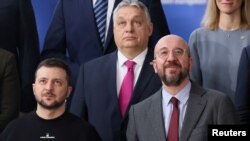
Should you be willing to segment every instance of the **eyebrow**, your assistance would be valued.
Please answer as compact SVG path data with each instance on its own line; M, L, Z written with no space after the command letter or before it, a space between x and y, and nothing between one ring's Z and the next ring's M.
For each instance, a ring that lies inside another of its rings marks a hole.
M177 48L173 48L173 50L178 49L186 50L182 47L175 47ZM169 49L166 47L168 46L165 46L160 49L159 50Z

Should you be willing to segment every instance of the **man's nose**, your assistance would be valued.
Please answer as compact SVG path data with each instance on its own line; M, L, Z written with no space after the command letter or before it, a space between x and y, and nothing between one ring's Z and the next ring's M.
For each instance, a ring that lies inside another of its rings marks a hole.
M52 90L53 88L53 83L52 82L48 82L45 86L46 89L48 90Z
M133 30L133 26L132 23L127 23L125 28L126 32L131 32Z
M168 56L167 59L168 61L172 61L177 59L177 58L172 51L170 51Z

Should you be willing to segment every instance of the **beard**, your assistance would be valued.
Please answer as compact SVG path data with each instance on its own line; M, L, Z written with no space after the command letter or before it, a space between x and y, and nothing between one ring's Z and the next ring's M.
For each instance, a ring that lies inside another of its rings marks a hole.
M54 101L54 102L50 104L45 104L47 103L43 100L37 101L37 103L42 107L46 109L51 109L49 110L54 109L56 109L62 106L65 102L65 100L61 101Z
M183 82L186 77L187 79L189 72L189 66L187 66L182 69L182 66L178 63L176 61L172 61L174 62L170 62L167 66L166 65L163 69L162 73L159 74L159 76L163 82L166 86L178 86ZM171 66L178 67L182 70L181 71L174 74L169 74L169 76L166 72L166 68L171 67L173 67Z
M66 102L65 98L59 99L61 100L56 100L51 103L50 104L46 103L46 101L42 99L38 100L40 99L36 98L37 103L42 107L49 110L54 109L56 109L60 107ZM46 95L54 95L52 94L43 94Z

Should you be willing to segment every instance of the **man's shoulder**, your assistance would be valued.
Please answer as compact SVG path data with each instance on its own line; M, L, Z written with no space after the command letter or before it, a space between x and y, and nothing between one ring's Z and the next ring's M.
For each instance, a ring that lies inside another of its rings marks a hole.
M76 115L66 111L64 114L64 116L68 121L72 121L78 123L85 123L83 124L87 123L84 119Z
M230 100L231 101L229 97L230 96L228 96L224 93L217 90L211 89L206 89L206 92L207 90L205 97L206 95L206 98L212 102L221 101L226 101Z
M225 94L222 92L214 89L206 88L203 87L196 83L192 82L191 94L192 93L194 93L200 95L202 97L210 99L215 99L219 98L219 99L227 97L226 94Z
M65 112L64 114L64 118L67 120L69 121L67 122L75 122L76 124L81 123L86 123L86 121L85 120L81 118L76 115L69 112Z
M84 119L77 116L69 112L66 112L65 115L66 116L68 121L64 121L66 122L64 123L68 122L66 123L71 126L68 127L71 127L73 129L78 129L78 132L82 132L82 134L84 130L85 133L92 132L95 130L93 126L85 120Z
M210 105L214 107L215 105L215 107L219 106L220 105L217 105L222 103L227 105L231 105L233 104L232 101L229 96L228 96L224 93L220 91L212 89L206 88L204 88L198 85L193 83L192 86L193 84L191 91L191 95L193 96L189 96L192 98L197 97L197 96L201 98L201 102L205 102Z
M139 102L134 105L135 108L140 110L143 109L149 109L147 108L156 102L161 102L158 100L161 100L161 93L162 89L159 90L153 94L149 97L145 99L144 100Z
M10 58L14 56L13 53L10 52L4 49L0 48L0 55L1 59L5 58L3 59L7 58Z
M116 60L117 56L117 52L113 52L109 54L107 54L105 55L94 59L89 61L84 64L84 66L88 66L89 67L93 66L95 67L105 65L111 61L114 60Z
M32 113L29 113L20 117L19 117L16 119L10 122L6 128L6 129L15 130L13 129L17 130L21 129L25 129L27 125L28 126L31 125L32 127L33 120L31 119L34 119L34 112L30 112Z

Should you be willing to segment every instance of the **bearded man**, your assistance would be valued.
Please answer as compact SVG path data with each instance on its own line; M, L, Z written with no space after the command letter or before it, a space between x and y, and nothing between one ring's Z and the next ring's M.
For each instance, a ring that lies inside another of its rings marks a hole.
M207 128L209 124L237 124L238 120L233 103L228 96L217 91L202 88L189 79L189 73L192 67L192 59L191 59L188 46L184 39L176 35L168 35L161 38L156 45L154 53L155 58L152 63L155 72L159 75L163 85L161 89L150 97L139 103L138 103L131 107L129 114L129 121L127 131L127 137L128 141L151 141L155 140L160 141L184 141L206 141L208 132Z

